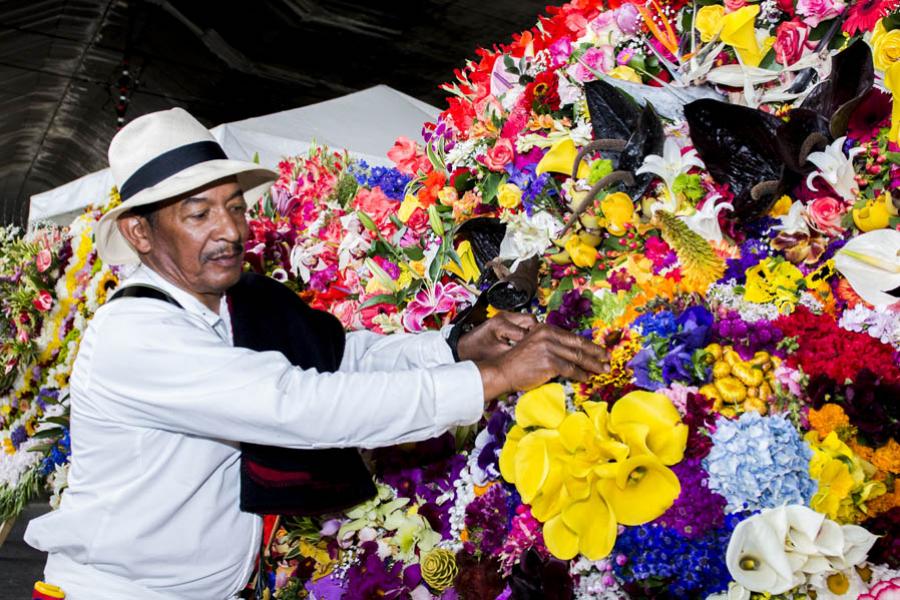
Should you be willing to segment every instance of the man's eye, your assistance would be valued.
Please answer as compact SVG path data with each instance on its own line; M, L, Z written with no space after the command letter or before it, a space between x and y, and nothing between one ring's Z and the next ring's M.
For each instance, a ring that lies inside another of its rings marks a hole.
M208 211L202 211L200 212L191 214L189 218L199 220L206 217L208 213Z
M246 205L240 204L241 205L236 205L232 207L232 211L236 213L242 213L246 212L247 208Z

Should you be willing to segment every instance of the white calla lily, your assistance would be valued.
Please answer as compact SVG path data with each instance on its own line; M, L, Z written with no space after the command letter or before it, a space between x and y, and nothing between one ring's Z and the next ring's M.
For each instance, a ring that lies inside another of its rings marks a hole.
M886 292L900 287L900 231L889 229L879 229L859 235L849 241L835 256L835 268L846 278L857 294L867 302L876 306L887 306L897 303L900 299Z
M809 227L806 218L806 210L804 205L799 201L794 201L787 214L779 217L780 223L772 227L773 230L780 231L789 234L800 233L805 234L809 234Z
M798 584L785 549L785 529L779 521L779 515L771 515L775 519L766 519L763 514L776 511L765 511L761 514L741 522L734 530L726 552L726 563L733 578L738 584L751 591L778 594L788 591Z
M848 156L843 153L843 146L846 140L846 135L837 139L823 151L813 152L806 159L819 168L807 177L807 186L814 191L818 191L812 182L817 178L822 178L845 200L854 200L859 190L855 178L855 171L853 165L853 160L855 156L865 151L860 147L851 149Z

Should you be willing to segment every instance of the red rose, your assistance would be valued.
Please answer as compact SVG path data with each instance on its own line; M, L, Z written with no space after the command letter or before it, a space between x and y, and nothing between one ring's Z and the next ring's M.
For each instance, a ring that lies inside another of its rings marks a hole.
M816 199L807 206L807 212L812 225L817 230L827 235L838 235L845 230L841 225L841 219L844 213L844 206L842 202L830 196L823 196Z
M777 0L777 5L780 10L788 15L793 18L795 15L794 0Z
M49 310L52 306L53 302L53 297L49 292L45 290L41 290L33 301L33 304L37 310L41 312L45 312Z
M776 61L784 66L788 66L794 63L801 58L805 44L809 36L809 27L801 22L793 21L789 21L779 24L776 30L776 39L773 46L775 54Z
M724 0L724 5L727 13L734 12L747 5L747 0Z
M485 164L490 170L498 172L503 171L505 166L512 161L515 155L514 149L512 143L509 139L503 138L496 142L492 148L488 150L485 159Z

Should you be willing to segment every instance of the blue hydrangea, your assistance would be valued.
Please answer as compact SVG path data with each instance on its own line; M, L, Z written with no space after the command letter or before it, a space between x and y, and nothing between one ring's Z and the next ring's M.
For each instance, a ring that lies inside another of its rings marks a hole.
M618 537L613 553L616 559L612 562L617 578L631 588L652 590L655 598L675 599L704 598L711 594L725 591L731 579L725 560L725 552L734 528L746 515L727 515L721 527L711 530L701 537L692 539L680 535L677 530L653 524L626 528Z
M718 419L716 432L712 435L713 447L702 464L709 474L709 488L726 498L728 512L772 508L787 504L807 504L816 490L816 485L809 475L809 463L812 457L812 452L789 421L781 415L763 416L753 411L742 414L738 420Z

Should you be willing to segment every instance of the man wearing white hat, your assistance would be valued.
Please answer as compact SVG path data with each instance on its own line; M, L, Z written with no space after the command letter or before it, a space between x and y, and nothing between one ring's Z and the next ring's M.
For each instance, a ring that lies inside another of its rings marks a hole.
M296 448L375 447L432 438L455 426L474 423L482 416L484 402L506 392L532 387L560 374L577 380L607 369L604 352L582 338L535 323L529 316L508 315L490 321L459 340L457 363L441 332L383 337L367 332L349 333L338 373L321 373L292 366L282 354L234 347L224 293L240 279L246 234L246 201L255 202L277 175L254 164L229 160L207 130L184 110L174 109L137 118L112 139L109 162L123 202L103 217L95 231L99 256L109 264L141 263L123 288L146 291L127 300L109 302L98 310L83 338L70 381L72 455L68 487L58 510L30 522L25 540L48 554L45 580L64 589L69 600L234 599L249 579L260 544L261 518L238 509L240 442Z

